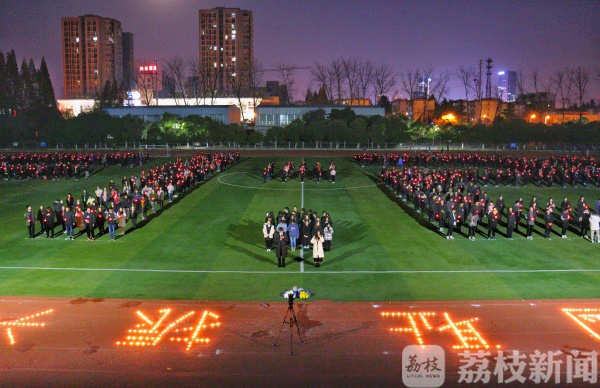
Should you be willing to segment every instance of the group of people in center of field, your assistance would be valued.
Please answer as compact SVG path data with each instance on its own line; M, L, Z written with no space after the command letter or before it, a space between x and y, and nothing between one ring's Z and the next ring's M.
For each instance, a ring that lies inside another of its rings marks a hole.
M298 170L295 169L295 164L293 160L286 162L285 164L278 173L274 161L270 162L263 170L263 182L266 183L278 176L281 178L281 182L284 183L290 179L297 179L301 182L305 182L305 178L312 179L319 183L323 177L323 168L320 162L316 162L312 171L308 171L305 161L302 161ZM336 181L336 174L337 176L336 167L333 159L330 163L328 170L329 170L328 177L329 180L333 185Z
M321 267L324 259L324 252L331 251L333 232L333 224L330 215L324 210L320 217L317 212L303 208L299 211L295 205L291 211L287 206L276 215L272 212L267 213L263 226L263 235L267 253L274 247L279 267L285 267L285 260L288 255L288 245L292 252L298 248L307 251L312 248L314 264L317 268Z

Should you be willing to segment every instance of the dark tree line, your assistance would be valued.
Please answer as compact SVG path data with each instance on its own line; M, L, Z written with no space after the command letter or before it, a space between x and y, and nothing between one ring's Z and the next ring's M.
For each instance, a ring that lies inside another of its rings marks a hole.
M24 141L40 139L40 129L47 127L50 122L59 118L59 113L53 88L45 59L42 57L39 70L31 58L28 62L24 57L19 67L15 53L13 49L5 54L0 51L0 140L3 144L8 141Z

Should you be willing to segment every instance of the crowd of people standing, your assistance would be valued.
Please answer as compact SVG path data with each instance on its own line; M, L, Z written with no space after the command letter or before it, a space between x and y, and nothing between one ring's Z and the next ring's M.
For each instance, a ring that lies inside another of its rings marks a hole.
M288 255L288 246L293 253L298 248L308 252L312 247L313 259L316 268L320 267L324 258L324 253L331 250L333 235L333 223L329 214L324 210L320 217L317 212L303 208L300 211L295 205L291 210L287 207L280 211L276 215L272 212L267 213L263 225L263 235L267 252L274 248L276 253L279 267L285 267L285 260Z
M68 241L85 233L89 242L108 232L111 240L115 241L117 237L116 229L119 228L119 235L124 235L127 223L131 221L131 227L135 228L140 217L142 221L147 220L149 212L155 213L164 206L165 201L173 202L174 196L188 191L239 160L239 153L217 153L213 154L203 153L188 159L180 158L141 172L139 175L124 176L119 185L112 178L104 188L99 186L91 193L85 188L77 199L69 192L64 200L57 199L49 206L41 205L36 214L29 204L26 209L25 217L30 239L45 233L47 238L55 238L55 229L59 228L59 233L64 233ZM36 234L36 223L40 224L40 233ZM80 232L75 236L74 227Z
M11 154L0 154L0 175L6 180L21 180L30 179L53 180L89 177L90 171L95 166L102 166L141 167L143 163L148 163L150 158L149 152L115 151L117 152L83 152L75 153L71 152L35 153L26 152Z
M301 160L300 168L296 170L294 160L287 161L278 173L274 161L270 162L263 170L263 182L266 183L273 179L280 177L283 184L290 179L297 179L301 182L303 182L307 179L312 179L318 183L320 183L324 176L323 168L320 162L316 162L312 170L308 169L305 161ZM326 177L331 183L335 183L337 173L335 164L333 160L331 160Z
M519 227L524 226L526 239L532 239L536 225L542 228L544 238L551 238L554 225L560 225L560 232L556 232L563 238L567 238L567 233L571 228L578 236L598 242L597 231L599 227L600 197L591 207L582 196L573 205L566 197L558 204L550 197L544 205L534 196L527 204L521 196L508 204L501 194L496 200L490 198L485 189L490 183L497 187L501 184L518 186L530 183L539 186L551 186L556 183L576 186L581 183L587 188L598 172L593 157L554 157L533 159L501 156L475 156L471 154L445 155L440 158L434 158L429 155L384 155L377 157L367 157L368 161L374 159L383 164L381 176L384 182L397 196L414 205L415 212L422 214L429 222L438 224L440 232L447 228L446 239L454 239L454 231L460 232L463 226L468 228L468 239L475 240L479 225L485 228L484 236L495 241L499 225L506 228L506 237L512 239L514 232L519 232ZM481 166L481 161L488 162L495 166L495 170L485 164ZM451 161L457 164L440 166ZM362 157L356 161L362 163ZM505 171L502 166L509 166Z

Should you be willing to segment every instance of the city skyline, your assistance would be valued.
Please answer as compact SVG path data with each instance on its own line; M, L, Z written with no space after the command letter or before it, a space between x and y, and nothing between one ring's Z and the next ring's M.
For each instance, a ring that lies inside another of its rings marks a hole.
M150 0L143 2L121 2L65 1L59 6L48 0L25 0L6 5L0 19L0 50L4 52L14 49L19 59L32 57L38 64L42 56L46 58L57 97L63 95L62 65L60 35L60 18L92 14L120 20L123 30L135 34L135 62L145 59L162 61L175 55L198 56L198 10L216 7L239 7L253 12L255 29L254 36L255 56L269 70L279 62L293 63L298 66L312 66L316 62L324 63L340 57L356 57L390 64L397 73L431 65L438 71L455 73L460 66L477 66L480 59L491 57L494 61L494 83L498 70L513 70L528 73L535 69L547 80L553 72L568 66L584 65L592 72L600 63L600 33L600 2L593 0L585 0L577 2L533 1L524 4L518 1L452 2L441 5L434 1L355 3L333 1L325 3L307 0L299 4L290 2L285 3L241 1L227 3L214 1ZM303 98L311 77L307 70L297 71L295 99ZM586 100L600 99L600 87L597 80L591 80ZM458 81L451 80L449 98L461 98L464 94ZM278 79L275 72L265 74L264 81ZM389 92L402 91L399 81Z

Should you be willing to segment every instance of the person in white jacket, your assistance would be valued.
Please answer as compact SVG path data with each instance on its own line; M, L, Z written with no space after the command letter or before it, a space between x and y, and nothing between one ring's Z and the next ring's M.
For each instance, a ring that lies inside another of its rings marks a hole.
M591 234L590 239L592 243L599 242L600 242L600 215L596 214L592 214L590 217L590 228Z
M330 251L331 249L332 239L333 229L330 224L326 225L323 232L324 238L324 251Z
M275 226L271 224L271 220L267 218L267 220L263 227L263 233L267 252L270 252L271 247L273 246L273 242L275 230Z
M317 231L311 240L311 244L313 245L313 257L316 268L320 267L323 261L324 257L324 253L323 248L324 238L319 229Z

